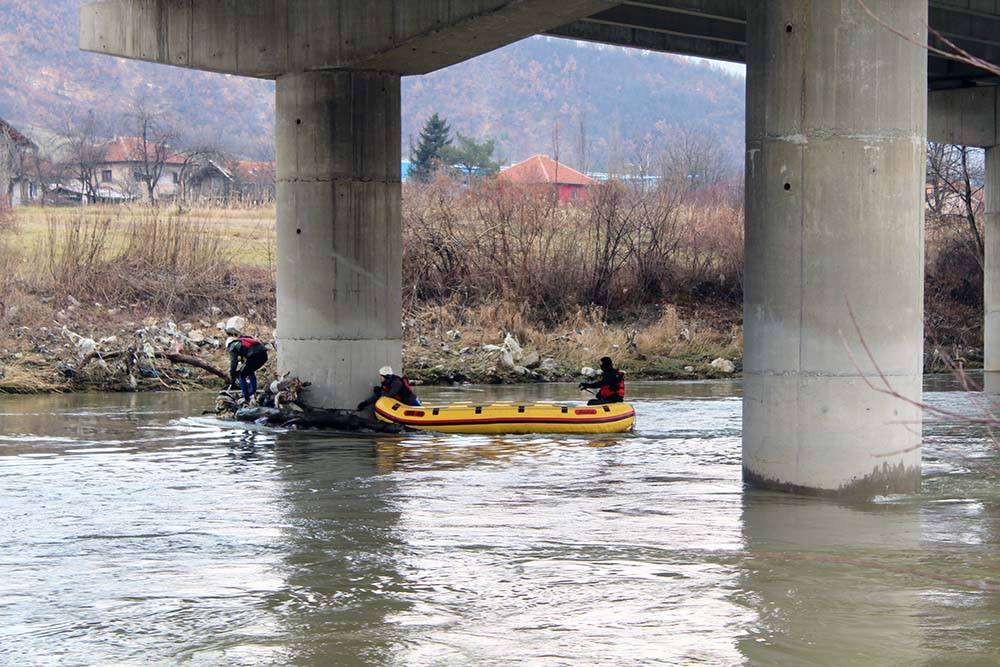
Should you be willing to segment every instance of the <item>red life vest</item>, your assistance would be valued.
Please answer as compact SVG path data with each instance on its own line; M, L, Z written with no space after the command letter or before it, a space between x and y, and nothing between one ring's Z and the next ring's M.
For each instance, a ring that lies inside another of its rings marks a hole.
M597 394L598 398L607 399L617 396L623 400L625 396L625 390L624 373L616 370L617 379L611 384L602 385L599 389Z

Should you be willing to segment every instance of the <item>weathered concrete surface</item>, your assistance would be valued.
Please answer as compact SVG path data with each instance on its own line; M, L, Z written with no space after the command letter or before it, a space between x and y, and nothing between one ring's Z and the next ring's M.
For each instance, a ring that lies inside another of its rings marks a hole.
M757 0L748 4L747 196L743 442L744 477L749 483L826 493L909 492L920 486L920 410L867 388L863 375L875 375L857 340L848 310L849 301L873 355L896 389L917 400L921 395L922 346L923 190L926 123L926 53L869 21L854 0ZM920 37L925 32L927 5L923 0L869 0L869 6L892 23ZM856 363L847 351L842 333L858 356Z
M278 78L276 90L277 183L278 218L277 239L278 264L277 295L279 371L290 372L313 383L305 398L309 404L330 408L353 408L378 382L377 370L384 365L401 366L400 78L392 74L342 71L292 74Z
M984 311L985 316L984 329L984 391L995 395L1000 394L1000 146L994 146L986 149L985 171L984 228Z
M933 91L928 94L928 139L936 142L981 147L1000 145L1000 87L974 87L949 90Z
M107 0L84 5L80 11L80 48L94 52L204 70L268 78L287 73L327 69L366 69L404 74L424 73L453 64L615 5L610 0L381 0L369 2L357 0Z

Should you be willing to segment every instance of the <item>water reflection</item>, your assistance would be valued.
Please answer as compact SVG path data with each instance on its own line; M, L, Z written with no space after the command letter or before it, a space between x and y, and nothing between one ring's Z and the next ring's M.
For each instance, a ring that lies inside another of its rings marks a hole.
M406 548L397 528L400 514L395 505L395 482L384 474L378 444L367 440L315 438L296 433L279 434L275 440L275 459L283 501L282 542L280 571L284 579L284 586L269 598L268 604L282 623L295 664L384 664L394 655L399 639L386 618L407 611L411 604L401 595L408 589L396 567Z
M757 619L740 642L740 650L751 664L769 665L924 664L927 657L920 620L921 568L919 558L922 536L919 515L910 508L893 505L846 506L829 501L748 490L743 497L742 527L746 556L742 564L738 598L756 612Z

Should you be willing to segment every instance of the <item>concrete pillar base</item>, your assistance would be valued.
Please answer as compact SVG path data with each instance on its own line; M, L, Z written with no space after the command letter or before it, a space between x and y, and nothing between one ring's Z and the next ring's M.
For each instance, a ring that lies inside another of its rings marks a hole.
M1000 395L1000 371L984 371L983 378L983 391L988 394L993 395Z
M916 492L920 487L920 409L899 399L872 391L862 377L802 376L754 376L744 377L744 436L743 465L744 481L752 486L817 495L837 495L857 497ZM894 388L906 396L921 396L922 375L889 377Z
M279 359L279 373L290 372L313 384L308 391L308 401L312 405L352 408L378 384L377 370L383 366L388 365L398 372L401 366L400 340L303 340L282 338Z

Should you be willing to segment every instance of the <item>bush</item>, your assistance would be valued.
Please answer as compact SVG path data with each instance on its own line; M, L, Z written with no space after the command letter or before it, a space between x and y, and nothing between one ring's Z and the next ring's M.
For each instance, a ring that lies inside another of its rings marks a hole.
M532 190L493 180L466 189L442 177L429 185L407 184L403 199L404 289L411 307L423 302L457 302L469 307L501 300L527 305L533 319L554 324L582 306L597 305L615 319L667 301L716 299L734 304L742 300L741 285L743 252L741 191L723 187L710 192L687 192L670 188L642 189L615 182L593 188L587 201L575 206L562 206Z

